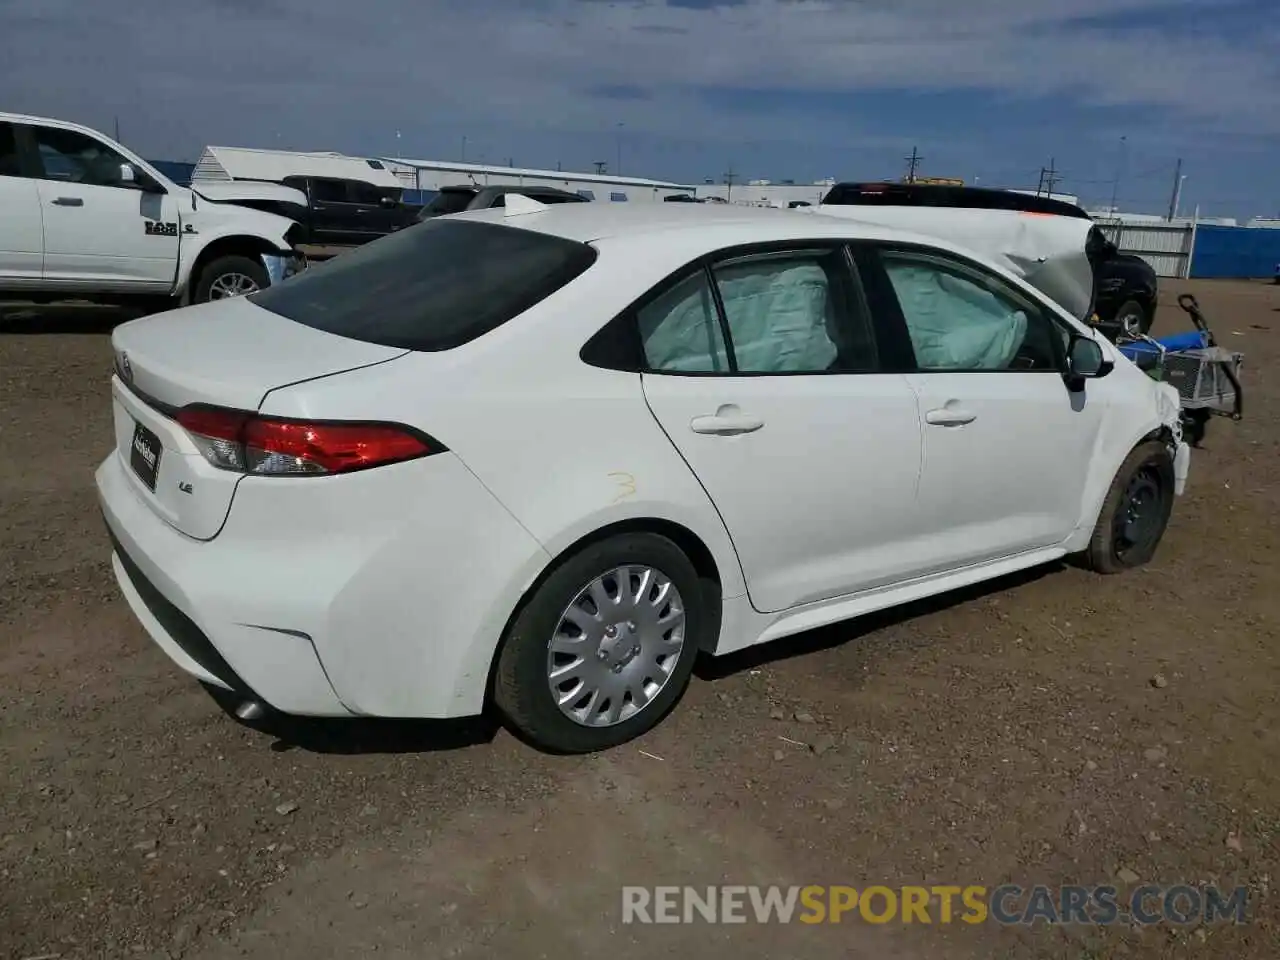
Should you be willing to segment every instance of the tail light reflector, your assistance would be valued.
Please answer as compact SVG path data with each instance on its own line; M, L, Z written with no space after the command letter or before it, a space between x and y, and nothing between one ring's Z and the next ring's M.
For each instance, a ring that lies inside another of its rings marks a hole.
M423 457L446 449L442 445L412 428L400 424L348 421L307 421L261 416L255 413L205 405L191 405L177 412L177 421L186 430L210 464L221 469L263 476L287 476L340 474Z

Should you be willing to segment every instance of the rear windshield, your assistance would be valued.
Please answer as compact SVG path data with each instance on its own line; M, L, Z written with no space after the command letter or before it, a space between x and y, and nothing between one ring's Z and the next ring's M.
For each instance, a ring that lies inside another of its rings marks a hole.
M518 316L584 272L594 261L597 253L588 244L503 225L452 220L429 220L336 256L284 282L248 296L258 306L312 328L361 341L417 351L440 351L459 346Z
M445 190L439 192L425 207L426 213L445 215L465 211L476 196L476 191L462 190Z

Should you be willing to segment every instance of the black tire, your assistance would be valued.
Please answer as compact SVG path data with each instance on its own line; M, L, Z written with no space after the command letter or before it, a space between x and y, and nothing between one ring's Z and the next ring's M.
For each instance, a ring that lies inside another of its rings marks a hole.
M1131 334L1135 332L1144 335L1148 334L1152 326L1153 320L1152 312L1143 306L1139 301L1130 299L1124 302L1116 312L1114 324L1119 334ZM1133 329L1127 329L1127 318L1136 318L1136 323L1132 324Z
M215 285L219 279L235 275L250 278L258 290L265 289L271 284L265 267L261 262L245 256L231 255L217 258L203 267L198 277L192 303L204 303L214 299Z
M1151 560L1166 530L1172 510L1174 494L1174 473L1172 456L1163 442L1147 441L1136 447L1122 464L1107 493L1084 559L1090 569L1103 574L1114 574L1141 566Z
M560 561L519 610L502 642L494 678L494 703L516 733L539 748L553 753L587 753L620 745L652 729L670 712L686 689L709 618L703 595L704 585L692 563L676 544L661 535L629 532L590 545ZM550 643L570 602L592 581L625 564L644 565L658 570L670 580L685 603L684 642L665 684L648 703L628 718L609 726L586 726L563 714L553 697L547 676Z

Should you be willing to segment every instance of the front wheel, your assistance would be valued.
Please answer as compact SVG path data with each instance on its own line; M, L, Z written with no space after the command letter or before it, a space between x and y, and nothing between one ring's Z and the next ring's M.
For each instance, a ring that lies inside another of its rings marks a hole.
M1149 333L1153 319L1148 311L1136 300L1128 300L1117 310L1115 323L1120 333L1127 337L1132 338Z
M1172 456L1166 445L1158 441L1149 441L1141 444L1130 453L1115 476L1106 496L1085 556L1089 567L1099 573L1112 574L1144 565L1151 560L1167 528L1172 510L1174 491L1174 472Z
M652 533L619 535L588 546L557 566L527 601L511 625L500 652L494 682L494 702L516 731L539 747L557 753L583 753L613 747L637 737L659 723L679 699L689 680L707 618L700 577L687 556L670 540Z
M232 255L217 258L203 268L199 276L193 301L200 303L246 295L268 287L270 282L265 266L260 262L246 256Z

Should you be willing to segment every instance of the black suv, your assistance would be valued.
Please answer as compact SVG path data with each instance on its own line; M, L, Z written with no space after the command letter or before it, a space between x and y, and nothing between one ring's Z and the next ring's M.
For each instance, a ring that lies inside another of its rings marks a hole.
M1095 324L1107 335L1148 333L1154 318L1158 287L1156 272L1146 261L1135 255L1121 253L1096 225L1089 233L1087 254L1094 269L1095 283L1092 312L1096 317ZM835 184L821 201L825 205L920 206L1014 210L1091 219L1079 206L1055 199L995 189L942 185L872 182Z
M431 201L424 206L418 216L419 221L442 215L464 212L468 210L485 209L505 206L505 195L511 193L520 194L545 204L573 202L589 202L586 198L578 194L548 186L532 185L477 186L463 185L442 187Z

